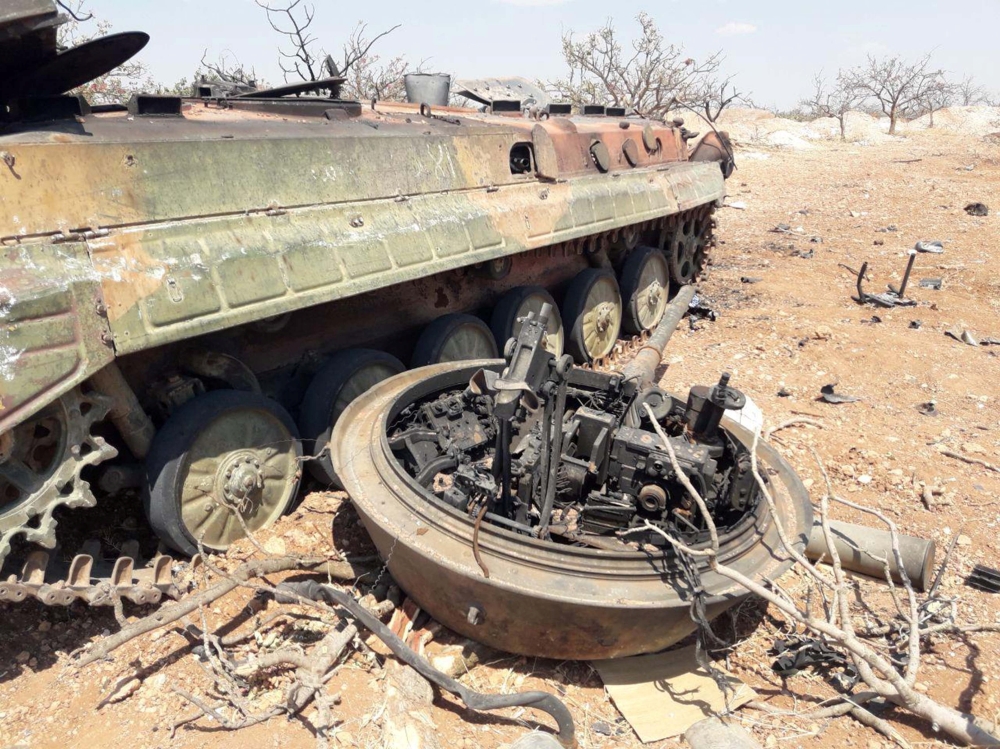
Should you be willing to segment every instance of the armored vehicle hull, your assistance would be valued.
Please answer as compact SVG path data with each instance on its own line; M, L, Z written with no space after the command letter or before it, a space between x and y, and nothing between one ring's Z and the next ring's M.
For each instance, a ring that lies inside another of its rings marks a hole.
M588 362L614 355L619 337L640 336L656 324L672 289L696 276L711 238L712 211L724 195L729 150L725 138L711 133L693 150L680 124L601 116L498 115L423 105L365 104L313 96L192 99L137 97L125 107L96 107L58 90L39 97L14 85L2 91L7 111L0 132L0 560L29 557L28 570L0 585L0 597L39 596L53 604L92 596L94 549L72 559L68 584L55 586L39 570L49 560L26 543L54 548L57 507L91 507L103 496L130 494L143 502L146 516L165 546L189 555L200 547L217 550L279 516L294 500L305 467L326 486L337 482L325 445L332 425L354 396L408 366L497 355L525 312L553 300L564 314L552 324L550 346ZM42 61L0 57L0 72L14 81L53 56L50 3L40 0L18 20L0 19ZM142 581L129 567L114 584L142 599L170 589L162 576Z

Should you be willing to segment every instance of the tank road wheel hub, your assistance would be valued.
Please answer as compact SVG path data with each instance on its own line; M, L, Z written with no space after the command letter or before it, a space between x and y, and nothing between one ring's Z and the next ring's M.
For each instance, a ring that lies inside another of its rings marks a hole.
M563 307L563 319L573 322L566 349L578 363L584 363L607 356L612 350L619 335L622 321L622 301L617 281L611 271L600 269L587 269L578 274L570 284Z
M107 415L110 403L106 397L95 393L84 394L78 387L0 437L0 565L9 551L11 539L20 534L28 541L50 548L56 546L54 511L58 507L92 507L96 502L87 482L81 479L82 469L117 456L117 450L102 439L91 434L91 426Z
M252 515L251 510L255 501L259 503L264 483L260 459L254 452L244 451L231 456L220 471L219 481L226 504L244 516Z
M610 303L606 302L602 302L595 308L594 315L594 325L599 334L605 334L614 322L616 308Z
M621 281L622 295L626 305L623 322L623 328L628 334L636 335L654 329L662 318L666 310L668 299L667 291L670 279L670 270L666 259L662 253L653 247L639 247L627 259L621 271Z
M202 394L175 412L155 437L147 462L149 493L146 508L152 527L165 542L187 554L197 553L199 539L207 550L222 551L235 541L276 521L294 501L301 474L300 466L301 450L297 430L289 415L280 405L262 396L242 391L222 390Z
M663 288L657 280L650 284L645 291L645 305L640 305L640 307L648 311L657 309L660 305L660 303L663 298Z

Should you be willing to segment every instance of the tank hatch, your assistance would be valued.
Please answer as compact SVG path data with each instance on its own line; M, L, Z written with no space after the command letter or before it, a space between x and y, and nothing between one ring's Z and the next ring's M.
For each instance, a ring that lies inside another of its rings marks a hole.
M58 43L57 28L69 19L59 12L54 0L13 0L0 9L0 104L5 106L18 99L58 96L112 71L133 57L147 45L150 36L141 32L123 32L92 40L71 48L61 48Z

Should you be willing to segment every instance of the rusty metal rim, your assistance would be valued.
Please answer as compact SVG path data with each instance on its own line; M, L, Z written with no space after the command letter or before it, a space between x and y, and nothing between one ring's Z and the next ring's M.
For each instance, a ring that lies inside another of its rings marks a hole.
M348 409L331 442L333 458L350 474L344 480L361 515L404 544L413 546L423 555L460 566L462 560L441 560L441 554L422 542L422 536L432 530L461 545L471 545L472 521L457 511L415 491L389 449L385 434L392 403L401 401L401 394L423 381L445 375L458 384L480 366L500 366L494 361L442 365L405 373L382 383ZM672 555L617 552L561 546L532 539L499 528L483 526L480 536L480 550L510 565L571 578L614 581L623 584L657 582L667 597L671 588L661 582L670 574ZM723 560L753 560L758 566L746 571L755 576L777 577L791 565L787 558L773 552L778 546L774 524L758 518L739 533L742 542L724 552ZM790 467L769 446L759 445L762 464L776 468L785 490L774 494L779 507L789 512L786 528L804 546L812 513L805 488ZM710 573L704 576L711 602L746 593L739 587ZM626 599L608 603L655 607L663 606L663 599ZM386 511L394 502L406 510L406 522L394 524ZM511 582L492 578L491 584L516 588ZM358 476L354 463L369 461ZM547 597L560 597L560 591L546 590ZM572 600L576 594L566 590L565 599ZM750 434L738 434L734 435L745 440ZM359 447L351 454L352 443Z

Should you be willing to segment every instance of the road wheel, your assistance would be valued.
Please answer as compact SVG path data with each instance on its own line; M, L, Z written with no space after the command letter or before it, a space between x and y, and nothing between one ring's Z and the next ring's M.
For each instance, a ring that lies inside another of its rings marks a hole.
M405 366L395 357L381 351L366 349L351 349L338 352L329 358L313 378L305 394L301 405L299 423L305 453L314 457L305 464L314 478L327 485L339 485L328 451L328 441L333 428L343 411L353 400L369 390L374 385L405 370Z
M658 249L651 247L640 247L631 253L624 264L621 274L621 289L622 297L625 302L623 326L626 333L634 335L651 330L661 321L666 308L669 288L670 272L665 256Z
M472 315L455 313L442 316L425 328L417 342L410 366L415 368L433 364L466 360L495 359L499 357L497 345L491 330L483 321Z
M622 302L618 284L611 270L590 268L581 272L573 279L567 292L563 307L563 319L570 322L570 331L567 341L567 352L572 355L576 362L582 364L607 356L612 350L619 335L622 319Z
M192 555L198 551L198 538L206 550L221 552L246 535L244 527L252 533L276 521L294 501L300 478L301 447L294 421L279 404L261 395L231 390L218 390L199 395L176 411L154 438L147 461L148 492L145 505L150 524L163 541L179 551Z
M533 311L537 316L544 304L551 304L552 311L549 318L544 344L545 349L558 358L564 351L564 334L560 312L552 296L541 286L523 286L512 289L503 296L495 308L491 320L491 326L499 350L503 350L508 340L517 336L521 328L520 320Z

